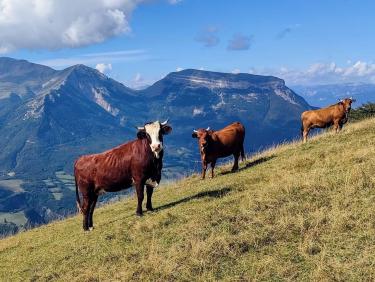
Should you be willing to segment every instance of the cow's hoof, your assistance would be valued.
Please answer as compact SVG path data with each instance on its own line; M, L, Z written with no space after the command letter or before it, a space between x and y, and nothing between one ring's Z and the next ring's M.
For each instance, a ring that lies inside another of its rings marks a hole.
M155 210L151 207L147 207L147 211L150 211L151 212Z
M89 231L93 231L94 229L94 227L89 227Z
M136 212L136 216L142 217L143 216L143 212Z

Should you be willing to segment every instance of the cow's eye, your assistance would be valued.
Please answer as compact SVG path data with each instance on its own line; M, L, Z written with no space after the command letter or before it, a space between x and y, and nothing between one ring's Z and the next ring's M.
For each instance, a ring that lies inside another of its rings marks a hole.
M146 138L148 134L144 131L138 131L137 136L140 140L141 139Z

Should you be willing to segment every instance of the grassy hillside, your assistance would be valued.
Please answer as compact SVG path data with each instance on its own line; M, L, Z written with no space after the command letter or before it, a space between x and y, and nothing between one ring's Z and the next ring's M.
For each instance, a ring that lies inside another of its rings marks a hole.
M50 224L0 241L0 281L19 280L101 281L112 280L155 280L162 281L185 280L316 280L375 280L375 118L349 125L338 135L328 133L318 137L304 145L300 143L281 146L249 159L240 172L233 174L225 173L228 169L224 167L218 177L201 181L196 175L157 190L154 195L154 205L156 211L139 218L134 215L136 203L133 198L99 208L95 214L96 228L93 232L85 233L81 230L81 216Z

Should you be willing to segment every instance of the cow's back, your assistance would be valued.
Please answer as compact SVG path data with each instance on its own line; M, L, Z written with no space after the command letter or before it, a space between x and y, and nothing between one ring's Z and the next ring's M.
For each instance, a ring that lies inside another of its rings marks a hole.
M132 185L134 178L145 171L145 166L147 166L148 158L145 158L145 152L148 148L143 144L144 140L134 140L102 153L82 156L75 162L74 171L77 182L86 185L92 185L95 190L117 191Z
M240 122L236 122L218 131L214 132L212 137L216 145L215 152L221 157L230 155L236 152L241 150L243 146L245 135L245 128Z
M239 142L243 142L245 134L245 129L241 123L237 122L236 122L220 130L213 133L223 144L233 144Z
M303 123L307 125L310 124L315 124L321 126L319 127L323 127L326 125L330 125L334 120L335 119L339 119L341 118L343 114L341 110L340 105L336 104L325 108L315 110L311 110L303 112L301 116L301 119Z

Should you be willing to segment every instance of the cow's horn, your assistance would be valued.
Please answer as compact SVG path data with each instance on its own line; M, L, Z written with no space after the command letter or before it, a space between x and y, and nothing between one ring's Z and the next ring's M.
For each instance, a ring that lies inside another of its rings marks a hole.
M353 100L353 97L351 97L348 99Z
M194 133L198 133L198 131L194 129L193 131Z
M166 125L168 123L169 119L169 117L167 120L161 123L162 126Z
M210 127L207 127L206 131L209 131L210 129Z
M136 127L137 130L144 130L146 128L142 127Z

